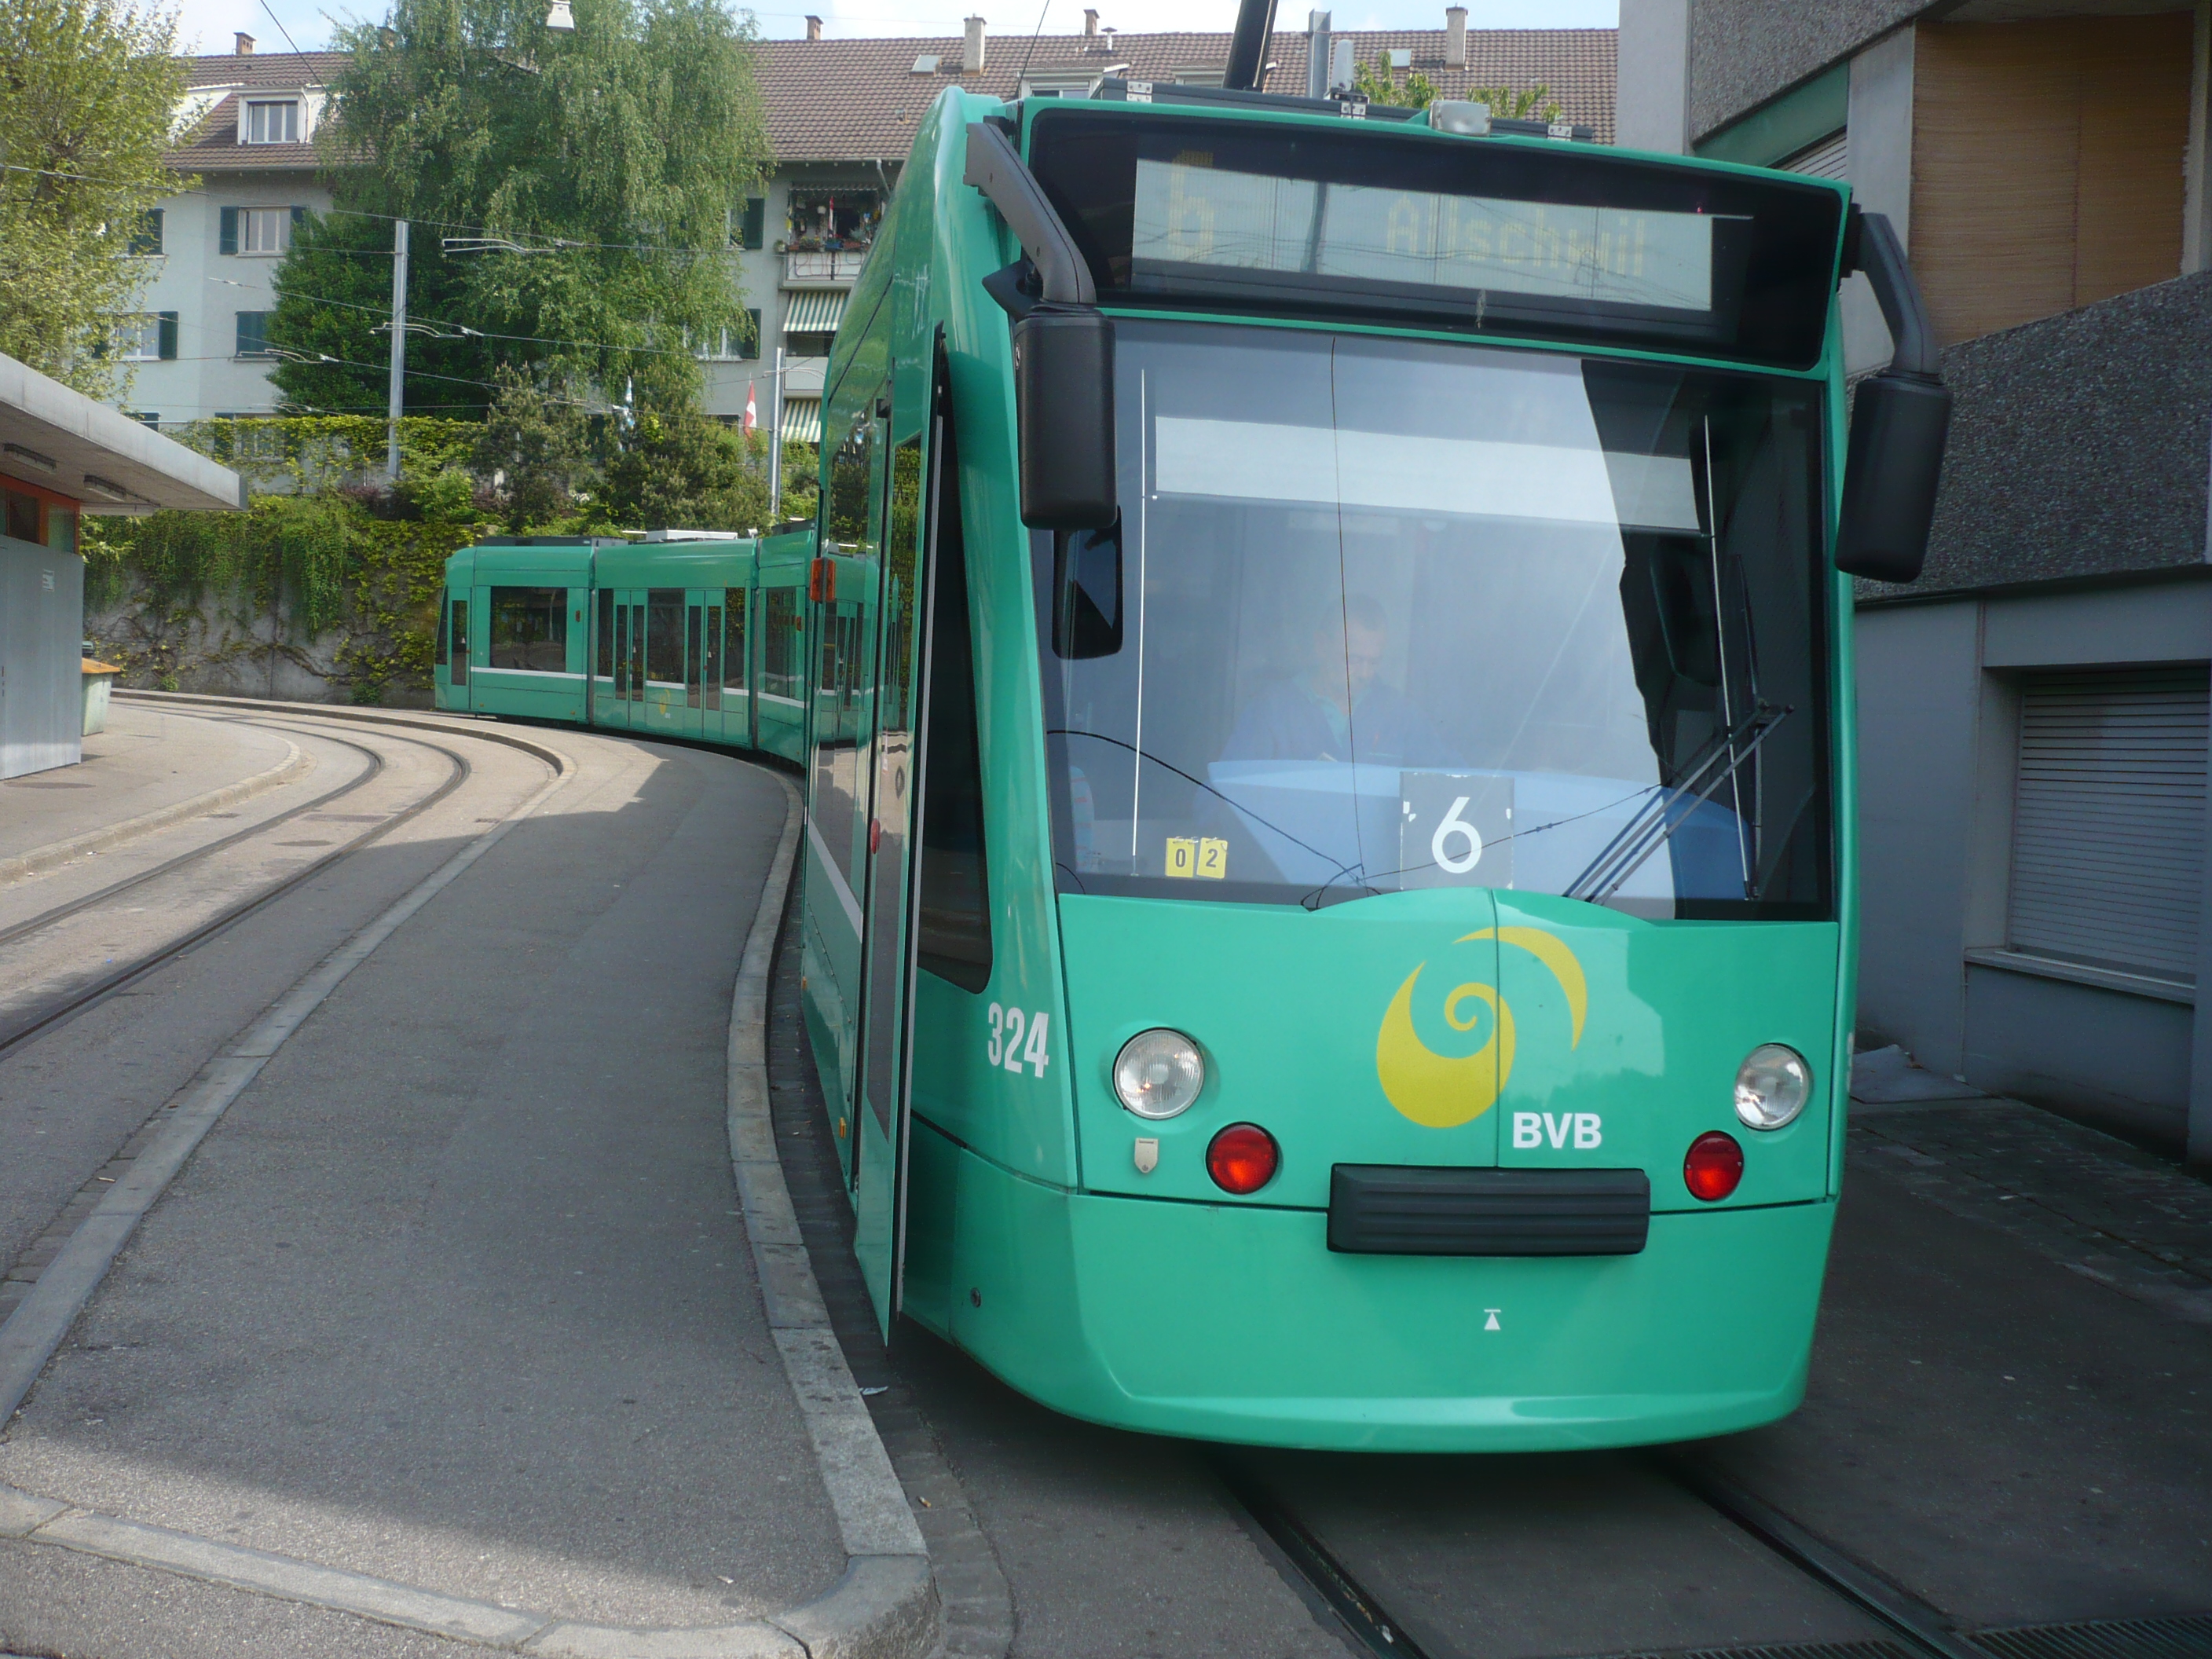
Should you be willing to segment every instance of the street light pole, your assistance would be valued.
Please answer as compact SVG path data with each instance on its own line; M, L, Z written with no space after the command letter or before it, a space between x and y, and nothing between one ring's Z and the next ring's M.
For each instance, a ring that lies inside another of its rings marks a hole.
M410 225L404 219L394 222L392 317L388 388L388 435L386 467L388 477L396 483L401 473L400 426L404 404L404 347L406 334Z

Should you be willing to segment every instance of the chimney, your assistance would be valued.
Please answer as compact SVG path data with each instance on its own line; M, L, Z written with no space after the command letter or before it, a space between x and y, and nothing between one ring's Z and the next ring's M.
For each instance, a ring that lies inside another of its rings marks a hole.
M1315 9L1309 15L1307 97L1320 100L1328 96L1332 13Z
M963 73L979 73L985 66L985 19L978 15L972 15L965 19L965 52L963 66Z
M1468 9L1462 5L1452 5L1446 9L1446 34L1445 61L1448 67L1465 68L1468 63L1467 43L1467 26Z
M234 56L247 57L253 55L256 41L254 36L243 32L237 32L234 35Z
M823 21L817 15L806 14L805 20L806 26L806 40L812 41L819 41Z
M1094 9L1086 9L1084 13L1085 20L1084 33L1087 37L1095 37L1098 30L1099 12Z

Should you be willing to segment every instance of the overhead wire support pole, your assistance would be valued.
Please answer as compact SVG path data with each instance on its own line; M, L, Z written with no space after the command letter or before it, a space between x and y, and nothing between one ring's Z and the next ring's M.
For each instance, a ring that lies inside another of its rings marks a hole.
M400 422L403 416L410 235L409 222L403 219L394 221L392 313L388 390L388 432L386 468L388 478L396 483L401 471Z

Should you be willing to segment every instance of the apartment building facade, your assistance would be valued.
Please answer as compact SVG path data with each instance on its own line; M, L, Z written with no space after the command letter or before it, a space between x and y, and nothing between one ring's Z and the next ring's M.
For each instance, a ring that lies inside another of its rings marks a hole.
M817 441L826 356L923 112L949 85L1005 96L1086 96L1108 74L1218 86L1227 60L1228 33L1118 34L1091 11L1082 33L996 40L979 16L958 37L826 40L812 23L804 37L760 42L754 60L775 165L760 195L732 205L731 252L751 325L700 344L708 410L726 422L780 424L787 438ZM259 53L242 33L232 54L191 58L170 167L202 182L162 204L141 246L152 268L143 315L123 332L135 374L126 407L143 421L165 426L214 416L273 414L278 408L263 327L273 301L270 282L299 214L331 205L315 169L313 142L342 55ZM1484 86L1548 86L1565 118L1611 137L1614 70L1613 30L1472 30L1454 6L1435 30L1337 34L1358 58L1401 80L1422 73L1448 97ZM1303 89L1308 37L1281 32L1273 40L1271 86Z
M1958 402L1927 574L1910 589L1861 584L1857 637L1863 902L1859 1011L1863 1041L1900 1041L1930 1069L2060 1108L2212 1163L2212 1017L2199 993L2212 971L2212 898L2206 860L2207 661L2212 655L2207 471L2212 471L2212 256L2205 202L2212 9L2202 0L1623 0L1621 142L1848 178L1860 203L1891 216L1919 273ZM1845 292L1851 370L1884 361L1887 337L1864 294Z

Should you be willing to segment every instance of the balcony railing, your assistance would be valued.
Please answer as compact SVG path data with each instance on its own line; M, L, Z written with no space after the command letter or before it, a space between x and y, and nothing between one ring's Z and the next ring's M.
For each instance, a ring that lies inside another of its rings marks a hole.
M784 256L783 286L789 288L847 286L857 282L868 256L866 249L813 252L787 252Z

